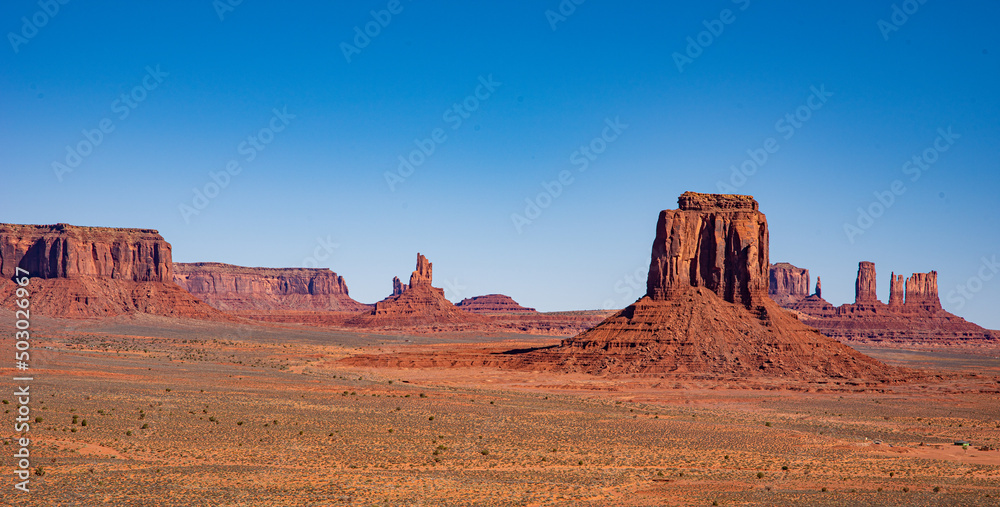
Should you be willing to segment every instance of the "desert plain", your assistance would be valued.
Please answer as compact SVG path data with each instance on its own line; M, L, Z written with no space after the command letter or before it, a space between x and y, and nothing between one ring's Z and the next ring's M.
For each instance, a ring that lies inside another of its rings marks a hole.
M557 344L560 337L502 333L375 334L270 323L225 323L142 315L95 320L34 318L33 397L32 458L43 472L32 477L32 505L160 505L165 506L350 505L1000 505L1000 370L997 350L866 348L862 351L893 366L914 367L929 373L919 383L803 382L770 378L732 382L693 375L686 378L560 373L467 366L417 368L356 366L345 358L381 355L491 353ZM2 310L0 326L13 327L13 312ZM3 443L9 449L15 434L5 427ZM2 394L4 412L12 410L10 393ZM8 367L0 373L8 378L19 373Z

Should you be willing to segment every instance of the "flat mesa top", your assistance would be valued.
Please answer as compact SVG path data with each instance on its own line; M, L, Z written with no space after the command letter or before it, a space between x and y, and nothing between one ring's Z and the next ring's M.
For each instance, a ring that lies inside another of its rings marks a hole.
M678 199L679 210L690 211L739 210L758 211L758 204L752 196L746 195L724 194L711 194L692 192L689 191L682 194Z
M22 224L0 223L0 232L39 233L81 232L82 233L119 233L142 234L159 234L157 230L153 229L129 228L104 227L94 226L78 226L64 223L52 224Z

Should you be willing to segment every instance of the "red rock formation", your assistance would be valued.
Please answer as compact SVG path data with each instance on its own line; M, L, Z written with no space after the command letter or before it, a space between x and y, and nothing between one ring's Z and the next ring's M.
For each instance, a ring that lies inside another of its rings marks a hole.
M959 345L981 343L994 343L1000 339L1000 333L984 329L942 309L938 297L936 272L916 273L904 281L903 275L891 275L889 305L884 304L874 296L875 269L871 262L861 262L856 283L858 302L835 307L816 295L800 301L787 301L780 303L785 307L798 313L805 324L816 328L826 335L845 342L890 345Z
M592 329L551 348L513 354L509 364L513 367L599 373L710 375L717 377L763 376L814 379L837 377L853 381L888 379L898 371L824 336L803 324L768 298L768 241L767 223L752 197L685 193L679 200L682 209L663 211L656 227L647 295Z
M904 284L904 275L896 275L893 271L890 276L890 291L889 306L894 308L902 305L905 299Z
M228 320L225 316L192 296L172 282L171 246L154 230L72 226L67 224L45 225L0 224L0 270L4 283L0 291L3 295L2 307L12 307L14 286L10 281L18 266L31 272L32 310L39 314L60 317L93 317L137 313Z
M394 296L400 295L408 289L409 285L401 283L400 279L397 277L393 277L393 291L391 295Z
M771 264L769 271L769 296L774 300L782 304L799 301L809 296L809 273L808 269L799 268L788 263L782 263Z
M935 270L928 273L914 273L905 281L905 305L931 311L941 309L940 301L938 296L937 273Z
M474 313L485 314L528 313L536 312L534 308L524 308L511 298L505 295L497 294L489 294L491 295L478 296L471 298L467 298L455 305L460 309Z
M859 269L855 285L856 292L855 303L869 303L878 301L876 291L876 275L874 263L867 261L863 261L859 263Z
M80 227L67 224L45 225L0 224L0 275L6 278L14 276L15 268L19 266L30 271L32 276L45 279L90 277L139 282L168 282L172 281L170 245L154 230L90 227Z
M181 287L217 309L236 312L287 310L292 311L324 310L335 311L359 311L371 308L352 299L343 278L328 269L310 268L252 268L220 263L174 263L173 268L173 279Z
M394 282L394 294L376 303L374 308L369 314L358 316L347 321L345 325L360 327L380 327L423 326L439 324L470 323L486 323L484 318L460 310L444 297L444 289L432 287L432 264L422 255L418 253L416 270L411 274L409 287L397 294L398 284Z
M686 192L679 198L679 210L662 210L658 220L647 284L647 295L654 301L668 300L677 293L686 292L689 287L705 287L726 301L750 308L768 297L768 243L766 219L757 209L757 203L749 196L710 194Z
M816 284L815 289L815 295L820 298L822 298L821 283L821 277L817 276Z
M428 261L426 257L418 253L416 269L411 274L409 285L411 288L418 285L431 285L432 279L432 264Z

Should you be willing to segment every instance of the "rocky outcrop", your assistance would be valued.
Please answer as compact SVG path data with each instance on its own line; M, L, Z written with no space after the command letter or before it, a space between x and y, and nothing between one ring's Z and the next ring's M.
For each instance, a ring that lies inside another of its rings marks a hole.
M444 297L444 289L432 287L432 264L422 255L418 253L416 268L411 274L409 286L405 287L398 283L398 277L394 281L394 290L392 295L381 301L377 302L369 313L349 319L345 325L356 327L389 327L412 326L431 326L441 324L472 323L485 323L485 319L474 314L460 310Z
M352 299L344 279L329 269L311 268L268 268L246 267L220 263L205 262L201 263L177 263L173 264L174 282L203 301L220 310L242 312L287 310L292 311L326 310L331 311L359 311L371 308Z
M891 272L889 304L882 303L876 296L875 265L870 262L860 262L856 282L856 302L835 307L821 298L819 294L797 301L779 301L785 308L795 311L804 323L816 328L826 335L844 342L894 346L935 345L941 346L987 344L1000 341L1000 333L990 331L943 310L939 301L936 270L926 273L914 273L908 278Z
M876 275L874 263L866 261L860 262L855 285L855 303L871 303L877 301L876 286Z
M432 263L429 262L426 257L418 253L417 260L416 269L411 273L409 285L410 288L420 285L425 285L430 286L432 282Z
M790 302L799 301L809 296L810 277L808 269L800 268L788 263L783 262L770 265L769 274L769 296L780 304Z
M39 314L60 317L95 317L137 313L228 320L223 315L192 296L173 283L171 247L155 230L74 226L66 224L39 225L0 224L0 271L3 277L3 306L12 308L14 285L10 280L19 266L31 275L32 310Z
M647 296L656 301L665 301L693 287L704 287L726 301L750 308L767 298L769 278L767 226L765 216L758 211L756 202L750 196L707 194L685 192L679 199L679 209L662 211L658 219L647 283Z
M401 294L410 287L408 285L402 283L398 277L393 277L393 290L391 296L397 296Z
M899 372L809 328L768 298L768 224L752 197L685 193L679 198L680 209L660 212L653 246L647 294L637 302L576 337L564 340L559 346L512 353L508 364L518 368L621 374L689 375L734 378L761 376L812 380L839 378L847 382L881 381L891 378Z
M941 306L938 294L937 275L937 271L932 271L927 273L914 273L905 281L905 300L904 305L914 309L918 309L930 311L940 310Z
M535 308L525 308L508 296L500 294L492 294L467 298L455 305L460 309L474 313L485 314L534 313Z
M16 266L31 271L31 276L44 279L89 277L138 282L172 282L170 245L155 230L72 226L68 224L38 225L0 224L0 274L5 278L14 277Z
M820 298L822 297L821 281L821 277L817 275L815 290L815 295Z
M902 275L896 275L893 271L890 276L890 291L889 306L896 308L902 306L905 300L905 277Z

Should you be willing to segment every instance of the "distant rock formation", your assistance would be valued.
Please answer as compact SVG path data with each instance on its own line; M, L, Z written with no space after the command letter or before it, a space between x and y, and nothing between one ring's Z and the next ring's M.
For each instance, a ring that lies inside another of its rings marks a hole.
M809 296L810 277L808 269L799 268L788 263L782 262L770 265L769 276L769 294L771 298L780 304L800 301Z
M937 272L914 273L908 278L891 272L889 304L882 303L876 296L876 275L874 262L861 261L855 283L856 302L835 307L826 301L818 294L796 300L772 296L784 307L798 312L802 321L829 336L845 342L891 345L956 345L982 343L996 343L1000 338L1000 333L984 329L942 309L938 295Z
M408 284L403 284L398 277L393 277L393 290L391 296L397 296L401 294L410 287Z
M678 200L680 209L661 211L656 228L646 296L593 328L552 348L513 353L509 364L519 368L622 374L710 375L719 378L738 378L758 376L815 379L841 378L846 382L880 381L898 375L898 371L810 329L769 299L768 223L751 196L685 193Z
M520 305L510 297L500 294L492 294L467 298L463 300L456 305L459 309L474 313L485 314L531 313L537 311L533 308L526 308Z
M425 256L418 253L416 268L411 274L409 286L401 284L395 277L393 294L382 301L377 302L369 314L356 316L345 323L350 326L370 327L389 326L425 326L439 324L470 323L484 323L484 318L461 310L445 298L443 289L432 286L432 265Z
M31 309L39 314L57 317L85 318L136 313L226 320L222 314L189 294L173 283L171 247L155 230L74 226L67 224L41 225L0 224L0 265L2 306L9 308L13 306L15 284L11 282L18 267L30 271L32 296Z
M902 275L896 275L893 271L890 275L890 291L889 306L892 307L897 308L903 305L905 300L905 277Z
M855 303L869 303L878 301L876 291L876 275L874 263L866 261L859 262L859 269L855 285Z
M173 263L173 280L181 287L219 310L244 312L253 311L309 310L354 311L368 310L371 306L359 303L351 298L345 280L329 269L309 268L266 268L246 267L220 263L205 262L201 263Z

